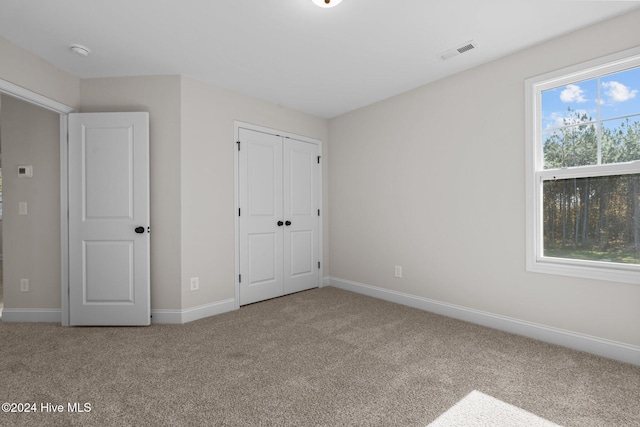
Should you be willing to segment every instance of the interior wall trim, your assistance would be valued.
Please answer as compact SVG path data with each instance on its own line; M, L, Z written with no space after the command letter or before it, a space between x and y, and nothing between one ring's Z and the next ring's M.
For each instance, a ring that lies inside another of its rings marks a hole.
M535 339L549 343L640 366L640 347L566 330L473 309L378 287L334 277L326 277L325 281L328 285L341 289L404 305L426 311Z
M182 324L235 310L235 299L231 298L213 303L185 309L151 309L152 323L157 324ZM61 323L61 309L44 309L22 308L4 308L2 311L2 322L22 322Z
M2 311L2 322L26 322L61 323L62 314L61 313L61 309L45 309L23 308L4 308Z
M73 108L47 97L3 79L0 79L0 93L4 93L29 103L42 107L60 114L66 114L76 111Z
M182 324L212 316L225 313L236 309L236 300L233 298L185 309L151 309L151 322L154 324Z

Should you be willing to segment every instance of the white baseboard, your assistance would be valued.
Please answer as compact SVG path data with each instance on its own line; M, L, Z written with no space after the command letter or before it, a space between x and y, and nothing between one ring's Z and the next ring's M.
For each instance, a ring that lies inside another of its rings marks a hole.
M4 308L2 311L2 322L33 322L56 323L61 323L61 309L42 309L20 308Z
M574 349L636 365L640 365L640 347L561 329L477 310L377 287L365 284L333 277L327 277L323 281L331 286L423 310L484 326L532 338L549 343Z
M196 307L180 310L165 309L151 310L152 319L152 323L165 324L182 324L215 315L235 310L235 298L221 301ZM52 309L4 308L2 312L2 322L30 322L61 323L61 309Z
M151 318L152 323L163 324L182 324L235 310L235 299L230 299L186 309L153 309L151 310L152 320Z

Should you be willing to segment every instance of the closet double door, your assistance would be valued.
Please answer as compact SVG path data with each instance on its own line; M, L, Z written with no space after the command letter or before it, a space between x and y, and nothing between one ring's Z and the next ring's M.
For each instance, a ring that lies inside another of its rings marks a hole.
M248 129L240 128L238 145L239 215L239 272L239 292L240 306L316 287L319 285L320 217L320 148L318 144Z

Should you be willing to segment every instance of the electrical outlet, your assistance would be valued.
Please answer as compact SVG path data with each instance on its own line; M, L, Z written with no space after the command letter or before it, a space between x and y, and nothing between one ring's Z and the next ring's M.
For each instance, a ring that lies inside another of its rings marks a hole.
M29 279L20 279L20 291L23 292L29 292Z
M395 277L398 278L402 278L402 266L397 266L396 264L395 269Z
M192 277L190 280L190 290L193 291L198 290L199 288L199 277Z

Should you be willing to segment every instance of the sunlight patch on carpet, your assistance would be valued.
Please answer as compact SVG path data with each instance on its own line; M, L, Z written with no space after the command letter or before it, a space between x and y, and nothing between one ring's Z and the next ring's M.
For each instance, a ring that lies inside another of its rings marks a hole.
M431 423L427 427L484 427L491 426L498 427L502 426L515 427L558 427L558 425L517 407L490 396L474 390Z

